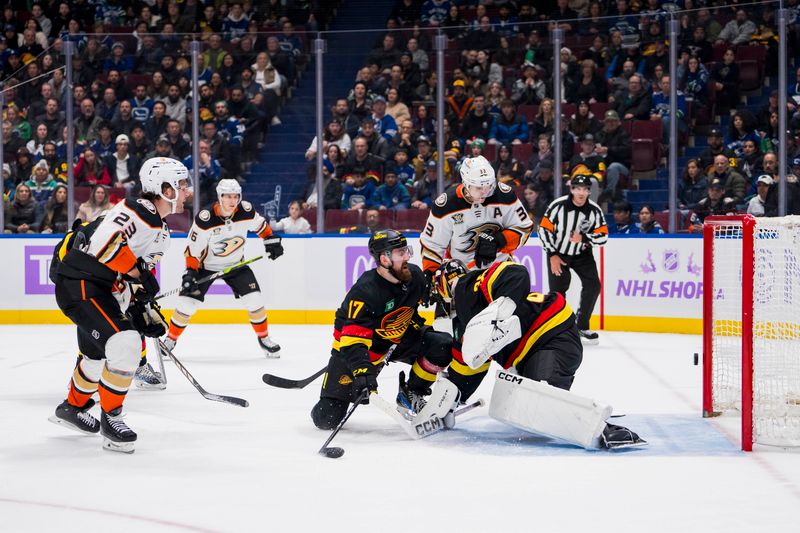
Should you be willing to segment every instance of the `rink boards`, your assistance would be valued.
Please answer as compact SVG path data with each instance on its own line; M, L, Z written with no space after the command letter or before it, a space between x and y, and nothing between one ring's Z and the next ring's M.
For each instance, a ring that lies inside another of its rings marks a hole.
M592 319L592 328L612 330L685 333L700 334L702 310L702 239L690 236L644 237L612 237L603 249L595 251L603 288ZM251 265L259 281L271 323L302 324L332 324L334 311L359 275L375 265L367 252L367 236L326 236L289 236L284 238L285 255L275 261L261 260ZM48 274L53 247L60 239L50 236L0 237L0 254L4 281L0 295L0 324L66 323L65 319L57 308ZM196 323L234 323L246 320L246 315L223 282L217 282L206 297L205 304L192 321ZM531 292L543 292L548 290L545 252L535 235L516 254L516 260L526 266L531 274ZM178 287L184 267L185 237L175 237L157 271L164 291ZM249 238L246 245L246 257L263 254L260 238ZM578 278L574 276L568 299L577 309L579 289ZM409 238L416 254L412 262L421 263L418 238ZM174 308L174 298L166 298L162 305L167 310Z

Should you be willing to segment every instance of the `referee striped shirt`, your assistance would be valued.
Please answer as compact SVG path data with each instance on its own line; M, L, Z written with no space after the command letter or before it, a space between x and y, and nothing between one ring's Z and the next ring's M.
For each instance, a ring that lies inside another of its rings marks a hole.
M580 208L573 203L570 195L566 195L554 200L548 207L540 223L539 236L548 255L576 256L589 246L603 246L608 241L608 230L602 210L595 202L589 200ZM570 242L570 236L577 231L582 235L582 242Z

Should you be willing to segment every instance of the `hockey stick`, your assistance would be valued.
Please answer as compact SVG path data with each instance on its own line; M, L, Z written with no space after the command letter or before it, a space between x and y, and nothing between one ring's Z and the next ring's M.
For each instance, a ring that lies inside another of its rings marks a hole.
M356 409L366 397L369 393L369 390L365 388L359 395L344 417L330 435L318 452L321 455L328 458L340 458L344 453L344 449L340 447L328 447L328 445L338 433Z
M167 379L164 365L163 356L163 352L160 346L157 344L156 347L158 364L161 376L160 382L165 386L167 385ZM160 342L160 340L157 340L157 343Z
M221 278L232 271L259 260L265 256L261 255L250 259L243 261L197 280L198 285ZM176 288L160 295L156 296L156 300L162 299L179 293L183 288Z
M305 379L295 380L281 377L266 373L263 375L262 380L268 385L280 388L289 389L302 389L314 381L327 371L327 365Z
M215 394L207 392L191 374L186 368L174 355L170 349L166 347L162 341L158 338L158 345L160 349L167 353L180 371L200 393L206 399L230 404L242 407L248 407L249 403L247 400L235 397Z

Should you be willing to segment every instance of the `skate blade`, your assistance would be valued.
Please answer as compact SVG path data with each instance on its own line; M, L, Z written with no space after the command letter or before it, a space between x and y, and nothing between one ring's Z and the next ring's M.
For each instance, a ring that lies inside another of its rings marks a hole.
M142 390L166 390L166 385L162 383L154 384L144 382L136 381L134 383L136 388Z
M633 442L608 443L607 448L610 450L614 450L628 448L647 446L648 442L640 438Z
M131 442L116 442L109 439L103 436L103 444L102 446L104 450L123 453L130 454L134 453L135 449L135 441Z
M271 352L265 349L263 349L264 355L267 359L278 359L281 357L280 352L280 350L275 351Z
M52 415L47 419L52 423L58 425L76 432L83 435L97 435L99 432L99 424L97 431L93 432L84 430L73 424L69 422Z
M581 340L582 344L587 346L591 346L598 345L599 343L599 339L586 339L582 337Z

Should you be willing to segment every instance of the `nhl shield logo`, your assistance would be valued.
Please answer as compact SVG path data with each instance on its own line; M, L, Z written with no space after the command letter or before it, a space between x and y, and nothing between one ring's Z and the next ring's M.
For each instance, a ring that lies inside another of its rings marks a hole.
M674 250L665 250L663 256L663 267L666 272L676 272L679 267L679 255L678 251L673 249Z

